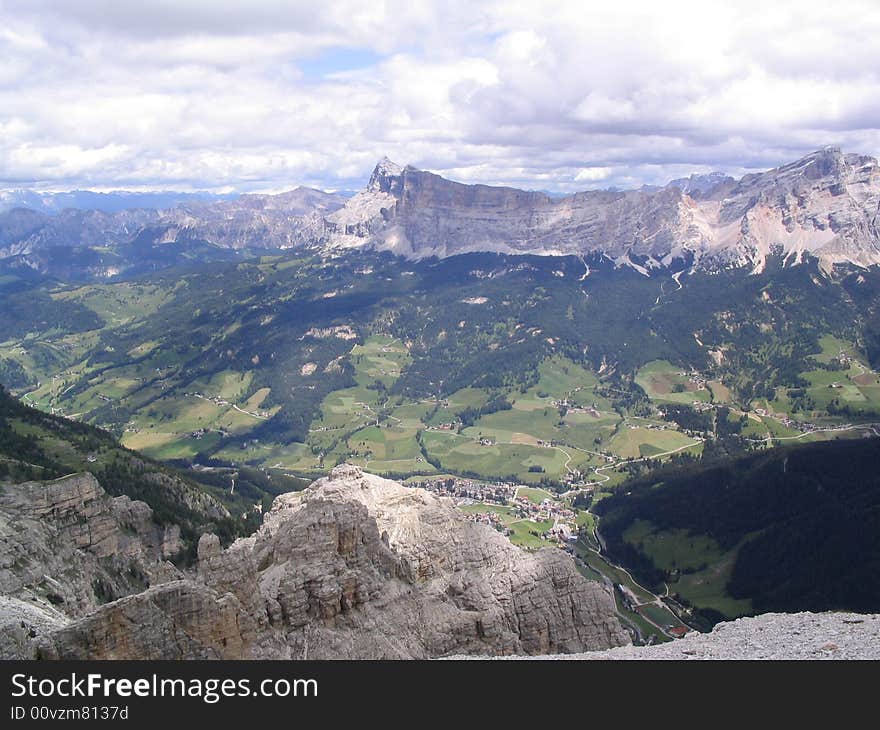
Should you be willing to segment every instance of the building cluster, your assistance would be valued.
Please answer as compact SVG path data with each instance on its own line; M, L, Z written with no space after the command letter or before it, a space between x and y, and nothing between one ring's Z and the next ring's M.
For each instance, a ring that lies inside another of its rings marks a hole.
M477 513L466 513L466 518L470 521L480 524L486 524L502 532L506 535L510 534L511 531L505 527L501 519L497 513L489 511L485 512Z
M536 521L553 521L558 524L564 521L574 523L577 514L562 503L549 499L544 499L539 505L524 497L517 497L512 500L511 504L522 518L528 518Z
M425 489L441 496L449 496L467 503L480 502L492 502L500 504L507 504L513 497L516 492L517 485L503 482L499 483L485 483L465 478L455 477L448 477L439 479L426 479L422 481L413 482L411 486Z
M696 390L702 390L706 389L707 379L703 374L693 371L689 372L681 371L677 373L679 377L687 378L688 383L694 386Z
M551 401L551 405L558 408L566 408L569 413L583 413L588 414L595 418L599 418L601 414L596 403L594 403L587 407L579 405L567 398L560 399Z

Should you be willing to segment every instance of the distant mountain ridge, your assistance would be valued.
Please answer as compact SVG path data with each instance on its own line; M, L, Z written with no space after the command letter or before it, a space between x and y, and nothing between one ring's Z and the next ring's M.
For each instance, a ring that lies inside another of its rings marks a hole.
M446 256L475 251L561 255L601 253L619 263L654 268L695 264L708 269L745 266L761 271L771 251L779 250L796 263L809 254L827 265L846 262L866 267L880 263L880 166L875 158L844 153L836 147L827 147L792 163L766 172L747 175L738 181L723 175L693 176L657 190L583 192L560 198L515 189L455 183L428 172L380 161L366 190L350 199L343 208L328 216L328 245L335 247L373 246L411 257Z
M679 188L683 192L695 198L707 193L711 193L717 186L727 183L736 183L736 179L722 172L715 171L707 174L693 174L685 178L679 178L671 181L668 185Z
M55 215L18 207L0 214L0 261L43 271L52 267L45 254L50 249L76 248L105 254L99 265L87 256L84 264L96 276L112 276L134 268L146 249L162 249L159 266L179 263L181 258L229 258L222 251L253 252L303 247L330 252L353 248L385 249L409 258L446 257L469 252L552 255L598 254L646 273L650 268L698 268L712 270L737 266L760 272L771 253L781 253L791 265L808 256L818 258L824 268L843 263L864 267L880 264L880 166L875 158L847 153L829 146L790 164L736 180L719 172L675 180L664 187L625 191L590 191L561 196L512 188L462 184L410 166L402 167L385 158L378 163L365 189L351 197L302 187L276 195L245 195L221 201L186 200L168 209L139 208L116 211L66 209ZM165 255L176 247L188 250L180 255ZM107 248L119 260L107 262Z
M278 195L246 194L229 200L211 201L191 200L168 209L134 208L111 213L95 210L68 208L54 215L26 208L16 208L0 214L0 263L8 268L31 269L67 280L110 278L122 274L138 274L177 265L231 259L244 249L253 255L263 250L277 250L312 244L322 238L324 229L323 216L345 204L346 196L300 187Z

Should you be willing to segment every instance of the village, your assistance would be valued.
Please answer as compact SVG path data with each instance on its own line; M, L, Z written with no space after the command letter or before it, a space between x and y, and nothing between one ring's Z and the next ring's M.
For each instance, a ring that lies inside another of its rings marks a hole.
M438 495L451 498L457 507L462 508L469 520L478 523L490 525L516 542L518 531L512 526L518 524L526 527L529 535L543 542L566 549L569 544L577 539L576 511L560 499L553 499L547 491L507 482L488 483L462 477L447 477L438 479L427 479L410 482L407 486L422 488Z

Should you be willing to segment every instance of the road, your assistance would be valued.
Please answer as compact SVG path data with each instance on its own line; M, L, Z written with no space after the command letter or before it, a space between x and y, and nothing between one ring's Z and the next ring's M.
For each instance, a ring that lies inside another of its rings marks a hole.
M603 477L602 481L587 483L582 487L565 492L560 496L567 496L584 491L589 491L588 488L595 487L610 481L610 477L602 473L608 470L617 468L624 464L633 464L645 461L657 459L677 453L703 443L704 439L693 436L695 442L671 450L647 457L632 460L622 459L613 462L601 467L594 468L594 473L599 476ZM588 453L595 453L567 445L565 446L572 448ZM604 458L604 455L596 454Z
M662 598L639 583L626 568L610 561L602 552L582 541L583 548L591 552L612 569L618 570L626 575L634 586L651 596L653 600L645 601L635 604L634 609L649 605L654 605L669 612L671 617L675 617L681 624L687 626L681 619L676 616L662 600ZM661 635L674 638L667 630L665 626L661 626L644 613L637 612L639 617L655 628ZM594 535L598 545L602 546L602 541L596 529ZM625 614L617 610L618 615L629 623L632 623ZM665 595L668 595L668 586L665 586L666 591ZM585 566L587 564L581 561ZM603 575L604 578L609 579Z
M259 420L268 420L269 417L260 415L252 412L247 411L234 404L230 404L232 408L244 414ZM226 407L216 403L210 398L208 398L198 393L193 393L192 396L211 403L219 408Z

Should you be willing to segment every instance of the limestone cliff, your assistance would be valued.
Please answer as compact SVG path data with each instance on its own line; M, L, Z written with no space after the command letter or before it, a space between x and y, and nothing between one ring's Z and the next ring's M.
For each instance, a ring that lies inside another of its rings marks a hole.
M162 560L173 539L128 518L132 505L108 498L89 477L68 478L59 485L19 485L3 488L4 499L27 521L4 533L15 538L2 544L2 592L12 598L0 603L0 621L13 629L5 655L57 658L160 659L201 658L426 658L457 654L541 654L604 649L629 643L628 636L616 619L612 598L597 584L583 579L563 552L550 548L529 554L487 526L470 523L448 500L361 472L357 467L341 466L303 491L279 496L258 532L223 549L213 534L201 537L197 568L184 577ZM124 560L137 564L151 587L136 593L125 583ZM98 576L125 597L99 606L92 590ZM31 531L38 545L28 571L20 563ZM46 572L62 601L49 600L41 575ZM51 550L71 567L65 574Z
M0 486L0 595L19 599L57 617L73 618L85 615L101 604L141 590L150 585L180 576L178 572L167 560L183 548L177 526L161 527L154 523L151 509L145 503L123 496L114 498L107 495L91 474L78 474L47 482L30 482Z
M599 586L580 577L569 558L554 548L527 554L491 528L468 522L452 504L419 489L410 489L344 464L305 491L279 496L258 532L221 552L212 537L202 537L199 565L201 580L219 592L232 591L261 625L253 649L254 656L302 658L427 658L456 652L493 654L567 652L626 644L629 639L615 618L613 601Z
M719 174L688 185L679 180L663 188L625 191L590 191L559 197L508 188L461 184L412 167L401 168L386 160L379 163L367 188L327 217L328 244L337 247L373 246L411 257L443 257L474 251L540 254L602 254L622 265L682 268L689 264L711 269L728 266L747 266L760 271L771 252L781 252L791 264L810 254L829 266L846 261L865 267L880 263L880 167L876 159L827 147L788 165L735 180Z

